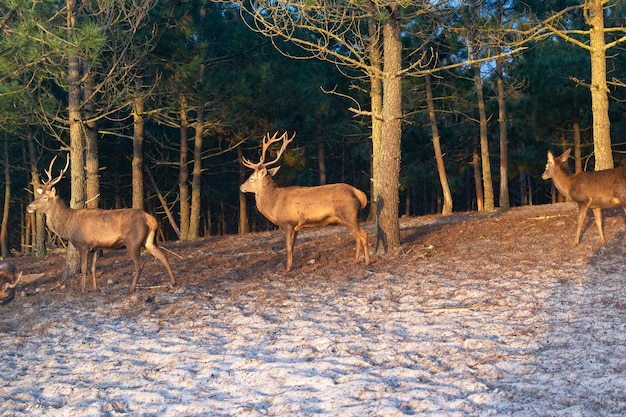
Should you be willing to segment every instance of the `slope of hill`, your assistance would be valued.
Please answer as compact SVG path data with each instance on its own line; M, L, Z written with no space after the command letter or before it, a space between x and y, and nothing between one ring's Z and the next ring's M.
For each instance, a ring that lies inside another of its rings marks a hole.
M606 246L602 247L591 219L578 247L571 248L575 226L575 205L563 204L518 208L505 213L460 213L447 216L429 216L402 220L402 252L373 256L371 266L353 265L354 240L344 228L334 227L301 231L294 253L294 271L285 274L284 234L279 231L239 236L215 237L188 243L167 243L170 261L180 284L175 290L166 289L167 277L161 265L145 253L146 264L135 294L126 294L132 275L132 264L123 251L107 253L98 265L100 292L81 295L78 279L60 284L57 277L64 265L63 254L50 255L40 261L26 256L12 260L28 274L46 273L44 277L19 288L17 299L0 309L0 380L1 416L87 416L91 415L192 416L388 416L417 415L448 416L571 416L575 415L618 416L626 415L626 249L622 246L625 230L623 215L615 211L605 215ZM367 226L371 251L375 243L372 224Z

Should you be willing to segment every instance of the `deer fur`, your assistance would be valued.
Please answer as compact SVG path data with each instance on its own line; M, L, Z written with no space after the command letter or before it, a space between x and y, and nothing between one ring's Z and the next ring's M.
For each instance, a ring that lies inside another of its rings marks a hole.
M294 186L290 187L278 187L272 177L280 167L268 169L267 166L276 163L284 151L288 143L292 141L296 134L287 140L286 133L276 139L277 133L270 139L269 134L264 138L262 155L259 163L254 164L244 158L244 165L255 170L241 186L240 191L254 193L258 210L270 221L286 231L287 272L291 270L293 265L293 251L298 231L304 228L324 226L330 224L344 224L349 230L356 240L356 247L355 264L359 261L361 246L363 249L365 265L369 264L369 255L367 243L367 234L360 225L358 218L360 210L366 206L367 200L365 193L345 183L340 183L309 187ZM282 140L282 147L277 156L272 162L265 163L265 154L269 145Z
M626 213L626 168L622 167L598 171L584 171L573 174L567 169L566 163L570 155L571 149L567 149L561 156L555 157L551 151L547 151L547 162L545 170L542 176L544 180L551 179L558 191L568 199L578 203L578 216L577 227L574 239L573 246L577 246L580 240L580 234L589 208L593 211L595 223L597 227L602 245L606 244L602 224L602 209L621 206Z
M126 248L135 265L135 271L129 292L134 292L140 274L143 268L144 264L140 251L144 248L165 266L170 280L170 287L176 286L176 282L166 256L155 244L155 236L158 224L153 216L140 209L118 209L114 210L92 209L72 209L59 197L53 185L59 181L66 169L64 169L56 180L49 179L46 183L36 185L36 199L27 206L27 211L31 213L36 211L46 213L46 224L55 233L71 242L80 254L82 278L81 289L84 294L86 290L87 269L89 252L94 251L91 271L94 291L98 291L95 272L97 256L95 251L100 250ZM50 171L54 162L54 158L50 165ZM46 170L50 179L50 172Z

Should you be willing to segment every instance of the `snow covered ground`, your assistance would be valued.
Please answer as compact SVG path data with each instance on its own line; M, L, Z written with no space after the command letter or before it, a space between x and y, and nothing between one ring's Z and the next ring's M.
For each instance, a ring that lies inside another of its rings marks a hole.
M626 416L626 250L621 243L625 229L623 217L616 213L605 217L606 246L600 247L594 224L584 231L580 247L572 249L575 208L570 204L521 208L494 214L467 213L402 220L403 251L374 257L371 266L353 265L354 241L344 228L332 227L301 232L294 253L294 271L284 274L283 235L281 231L207 239L190 243L165 243L183 258L169 257L180 284L174 291L155 287L168 281L160 264L143 255L147 264L135 294L127 295L133 265L123 252L106 255L98 267L101 293L81 295L77 282L59 284L57 276L63 266L63 255L51 255L44 260L24 257L12 260L27 273L47 272L49 276L20 288L14 301L0 309L0 416L503 416ZM373 250L372 225L366 225Z

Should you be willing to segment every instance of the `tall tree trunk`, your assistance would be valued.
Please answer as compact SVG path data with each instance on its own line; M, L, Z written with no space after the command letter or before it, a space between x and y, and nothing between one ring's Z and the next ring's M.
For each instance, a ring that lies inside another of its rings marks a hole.
M318 158L319 176L319 184L323 185L327 183L326 167L325 161L324 138L321 117L322 117L321 112L318 111L316 115L317 133Z
M490 163L490 157L488 141L488 124L485 105L483 89L482 78L480 72L480 65L477 64L473 66L474 70L474 77L477 96L477 101L479 116L479 128L481 159L484 198L484 205L483 207L485 211L491 211L495 210L495 203L493 186ZM477 59L474 53L470 52L471 59Z
M453 209L453 202L446 174L442 151L441 150L440 138L438 130L432 89L431 75L427 73L425 77L427 100L428 111L431 129L434 152L438 170L439 177L443 195L443 200L442 214L446 215L452 213Z
M581 140L581 136L580 125L579 121L575 121L573 126L574 134L574 148L575 170L576 173L582 171L582 157Z
M144 169L143 165L144 119L144 98L140 94L134 99L133 124L133 151L131 167L132 173L132 207L138 209L144 209L144 186L143 173Z
M239 215L238 230L238 234L247 234L249 231L249 226L247 212L247 200L244 192L239 191ZM243 184L246 179L246 173L243 165L240 162L239 167L239 184ZM237 151L238 161L242 161L243 155L243 151L241 146L237 146Z
M191 208L189 230L188 235L189 239L195 239L199 237L199 233L201 212L201 187L202 165L203 132L204 122L204 114L202 101L198 106L194 140L193 164L191 192Z
M100 183L99 178L99 164L97 136L97 128L95 120L94 79L90 69L90 63L82 60L83 76L83 103L84 113L85 143L86 147L85 158L86 190L86 206L89 208L97 208L99 205Z
M586 0L587 17L590 28L591 79L591 91L593 122L593 133L595 160L595 170L609 169L614 167L611 145L608 92L609 91L606 79L606 48L604 30L604 4L607 0Z
M34 219L35 223L33 241L35 257L39 258L46 254L45 237L46 239L45 226L45 215L37 212L34 215ZM37 163L37 158L35 146L35 141L31 127L27 125L27 142L33 192L34 196L36 184L40 183L40 178Z
M500 138L500 183L499 208L506 210L510 209L510 202L508 180L508 140L507 123L506 104L504 80L504 57L497 57L496 62L497 90L498 110L499 117L498 118ZM498 0L497 5L498 26L503 29L503 9L502 0ZM502 54L502 47L496 47L496 55Z
M179 171L179 208L180 226L180 239L184 241L189 239L189 221L190 207L189 203L188 174L188 131L187 108L186 98L181 97L180 124L180 148Z
M377 195L376 184L373 178L380 178L383 167L380 162L379 157L383 142L382 135L382 122L383 90L381 74L382 70L382 62L379 26L375 18L372 17L368 19L368 31L370 42L370 64L372 70L369 76L370 84L370 97L372 117L371 118L371 141L372 145L371 160L370 199L370 211L368 215L368 220L371 221L377 220L377 203L374 197Z
M85 160L84 155L85 147L83 135L83 128L81 114L81 96L80 85L81 81L80 70L80 61L77 55L68 55L68 115L70 142L70 158L71 194L69 206L76 209L85 208ZM65 279L75 276L80 272L80 264L79 253L73 245L69 242L66 260L66 264L62 276ZM75 25L76 0L68 0L66 5L67 9L67 24L68 38L72 39Z
M11 183L9 159L8 137L5 132L4 145L4 162L5 184L4 204L2 218L2 222L0 228L0 252L3 258L9 257L8 239L7 235L8 231L9 211L11 195Z
M389 15L383 25L383 55L384 59L382 123L381 135L383 143L379 155L374 154L374 158L378 157L379 177L374 177L375 200L377 205L377 237L376 252L380 242L385 252L400 249L399 220L398 216L399 204L399 187L402 106L402 80L401 76L402 62L402 46L400 36L399 5L393 4L388 7Z
M474 182L475 184L476 195L477 211L484 211L484 196L481 178L480 157L477 149L474 149L472 162Z

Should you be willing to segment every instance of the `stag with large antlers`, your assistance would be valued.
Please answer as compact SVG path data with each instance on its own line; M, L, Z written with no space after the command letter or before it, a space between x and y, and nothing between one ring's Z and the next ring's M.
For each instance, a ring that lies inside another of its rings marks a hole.
M144 264L140 251L144 248L165 266L170 280L170 287L174 286L176 282L166 256L155 244L155 236L158 224L153 216L140 209L117 209L113 210L91 209L72 209L58 196L54 185L60 181L69 166L69 159L58 177L53 179L51 171L56 158L51 161L49 168L45 173L48 179L42 184L35 184L36 199L26 207L29 213L38 211L46 214L46 223L53 232L66 239L74 245L80 254L82 277L81 289L84 294L86 287L88 257L90 252L94 251L92 266L93 291L97 291L97 287L95 269L98 250L126 248L135 265L135 271L129 292L134 291Z
M316 227L331 224L344 224L350 231L356 241L356 249L355 264L359 261L360 249L363 248L365 264L370 264L366 233L359 223L358 217L360 210L366 206L367 200L365 193L345 183L340 183L309 187L294 186L290 187L278 187L272 178L281 166L268 169L270 165L277 163L288 145L294 138L296 133L289 139L286 132L281 136L277 138L278 132L271 137L267 134L263 140L261 156L259 163L254 163L243 157L243 165L254 170L250 177L240 187L240 191L254 193L258 210L270 221L284 229L286 234L287 271L291 271L293 263L292 255L297 233L301 229L309 227ZM273 144L282 141L282 145L274 160L265 163L267 150Z

